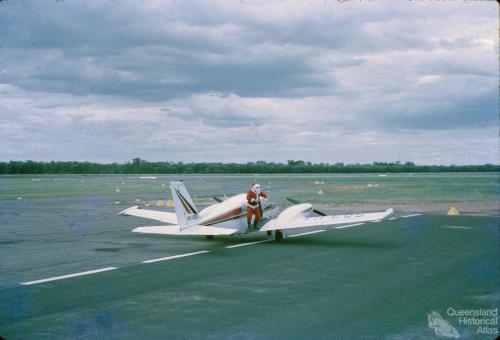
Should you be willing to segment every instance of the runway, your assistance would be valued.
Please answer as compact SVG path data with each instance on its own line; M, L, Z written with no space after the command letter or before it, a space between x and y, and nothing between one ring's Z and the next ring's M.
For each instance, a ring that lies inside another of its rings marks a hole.
M445 315L448 308L491 308L499 305L498 246L498 217L449 216L409 214L390 220L341 228L296 231L279 244L265 236L223 237L212 240L135 234L128 231L141 219L116 217L115 212L99 214L101 229L63 235L33 228L17 239L3 240L2 247L12 247L10 254L4 251L0 297L0 335L5 338L194 338L318 338L433 337L436 332L428 325L428 314L436 310L463 336L482 338L475 327L460 325L457 318Z

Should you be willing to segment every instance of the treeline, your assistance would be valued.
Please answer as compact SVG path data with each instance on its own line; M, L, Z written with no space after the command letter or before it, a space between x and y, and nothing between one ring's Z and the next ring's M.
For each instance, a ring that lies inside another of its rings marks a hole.
M136 158L129 162L122 164L115 163L105 164L86 162L56 162L16 161L0 162L0 174L191 174L228 174L281 173L391 173L434 172L500 172L500 165L487 164L483 165L416 165L412 162L396 162L392 163L382 162L375 162L371 164L318 163L290 160L286 163L278 163L261 161L244 163L203 163L163 162L149 162Z

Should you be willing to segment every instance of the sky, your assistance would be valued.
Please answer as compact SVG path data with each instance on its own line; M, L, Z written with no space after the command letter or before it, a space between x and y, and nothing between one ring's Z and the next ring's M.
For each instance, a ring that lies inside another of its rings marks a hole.
M150 161L237 162L302 160L317 163L358 163L410 161L420 164L499 164L499 79L498 4L494 1L380 1L248 0L204 1L200 0L20 1L5 0L0 5L0 161L10 160L124 162L136 157Z

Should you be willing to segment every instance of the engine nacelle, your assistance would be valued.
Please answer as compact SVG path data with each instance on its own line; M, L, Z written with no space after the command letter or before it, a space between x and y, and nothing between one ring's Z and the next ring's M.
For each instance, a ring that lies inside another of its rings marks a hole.
M312 211L312 205L307 203L302 204L298 204L290 207L281 212L277 217L277 218L272 220L265 224L261 230L265 231L270 230L275 230L280 229L280 227L285 225L291 222L296 222L308 216Z
M300 219L307 216L311 211L312 213L312 205L307 203L303 203L303 204L294 205L290 207L289 207L279 214L276 220L277 224L281 224Z

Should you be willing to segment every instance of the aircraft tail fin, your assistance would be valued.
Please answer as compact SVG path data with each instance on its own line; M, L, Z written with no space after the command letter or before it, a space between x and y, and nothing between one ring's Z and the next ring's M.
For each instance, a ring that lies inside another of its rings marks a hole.
M194 204L194 203L186 189L184 183L180 181L170 182L170 186L176 214L178 223L181 230L186 226L195 223L198 219L198 212Z

